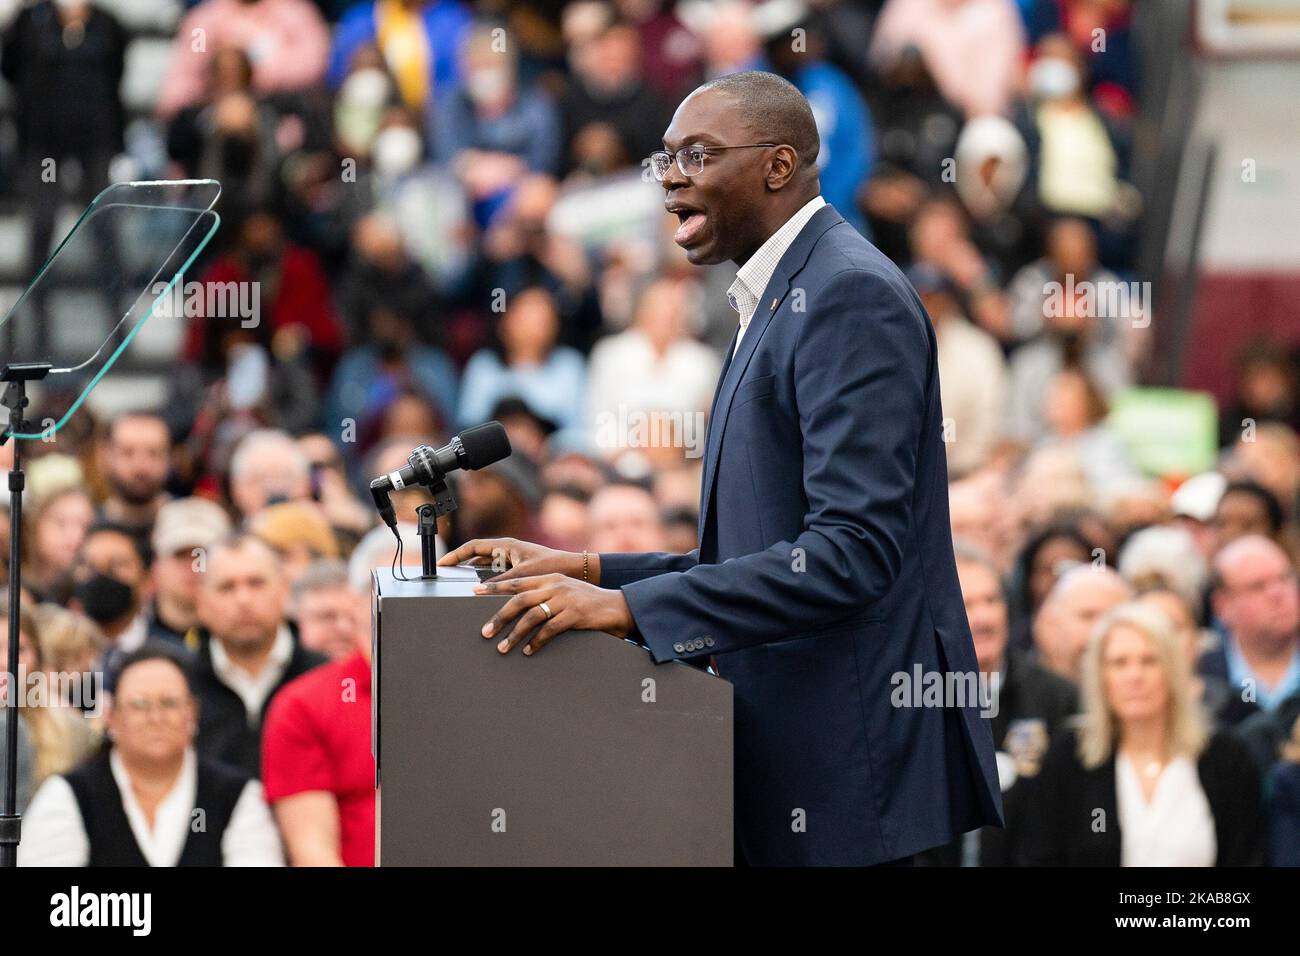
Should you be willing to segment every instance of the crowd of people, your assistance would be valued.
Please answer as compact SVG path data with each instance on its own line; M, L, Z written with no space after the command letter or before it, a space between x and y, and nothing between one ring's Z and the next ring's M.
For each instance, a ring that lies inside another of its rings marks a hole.
M1130 0L573 0L564 4L444 0L200 0L181 17L152 115L130 122L119 92L129 34L108 9L83 0L25 4L4 29L0 71L13 92L15 194L27 210L32 275L48 253L56 210L116 177L219 179L223 228L193 268L200 283L255 283L260 321L208 313L186 320L161 405L99 415L82 406L51 442L27 442L19 670L4 687L44 702L18 708L22 864L373 864L375 770L371 755L369 570L393 561L394 541L365 497L365 481L401 466L412 449L493 418L506 425L515 454L454 482L459 507L438 526L441 551L473 538L512 537L577 551L688 551L695 548L705 425L735 314L725 294L735 266L689 267L646 164L677 104L699 81L747 68L782 73L810 99L819 127L822 196L907 272L936 328L956 557L998 754L1007 820L925 855L935 865L1300 865L1300 395L1295 358L1278 343L1253 343L1220 419L1217 463L1199 475L1149 474L1131 437L1108 426L1111 401L1142 380L1156 315L1141 301L1116 309L1073 290L1134 282L1142 198L1129 179L1141 78ZM413 513L426 494L411 487L393 495L408 562L420 555ZM74 186L39 175L48 158L80 167Z

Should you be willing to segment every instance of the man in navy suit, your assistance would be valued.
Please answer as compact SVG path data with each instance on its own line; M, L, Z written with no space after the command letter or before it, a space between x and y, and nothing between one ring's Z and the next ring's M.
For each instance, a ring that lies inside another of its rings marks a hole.
M713 403L705 452L698 549L688 554L571 554L507 539L469 542L442 560L505 559L511 569L479 587L487 593L514 595L483 628L488 638L517 623L497 647L532 654L562 631L591 628L640 640L657 661L709 658L734 688L737 858L756 865L864 865L902 861L983 825L1002 823L992 735L973 689L979 670L957 577L949 524L946 463L934 332L918 297L897 268L819 197L817 131L808 103L794 86L770 73L746 72L719 78L695 90L678 108L651 165L666 192L665 208L680 220L674 239L696 265L733 260L740 268L728 296L740 319Z

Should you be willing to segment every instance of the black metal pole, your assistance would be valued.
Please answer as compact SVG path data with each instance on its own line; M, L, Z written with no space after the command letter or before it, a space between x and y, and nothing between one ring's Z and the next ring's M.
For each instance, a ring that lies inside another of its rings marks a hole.
M9 679L6 704L7 712L4 759L6 771L4 791L0 808L0 867L16 867L22 820L17 807L17 740L19 718L18 699L22 690L18 682L18 668L20 633L21 567L20 535L25 477L21 465L22 440L11 438L13 442L13 465L9 475L10 507L9 575L8 584L8 648L6 669ZM23 410L27 403L24 380L20 379L8 382L4 403L9 409L8 435L23 431Z
M8 591L8 648L6 668L9 684L6 703L7 715L4 747L5 785L0 796L0 868L16 867L21 831L21 817L17 805L17 753L19 710L19 694L25 692L18 682L18 664L20 633L22 499L26 478L22 469L22 440L14 436L26 432L27 382L44 379L51 370L49 362L7 363L0 372L0 380L6 383L0 403L9 411L8 426L0 437L0 444L13 440L13 463L9 478L10 502L10 549Z
M420 540L421 550L422 579L428 580L437 579L436 539L437 523L437 507L431 503L424 503L417 508L417 528Z

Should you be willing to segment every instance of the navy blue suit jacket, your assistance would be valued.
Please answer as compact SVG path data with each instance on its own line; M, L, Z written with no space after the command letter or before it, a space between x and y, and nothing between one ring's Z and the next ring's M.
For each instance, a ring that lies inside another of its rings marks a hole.
M734 685L736 838L747 863L762 865L863 865L889 861L946 843L961 832L1002 821L992 733L972 694L966 706L896 706L900 675L976 674L978 667L956 572L949 522L946 463L934 331L917 295L898 269L828 205L818 209L782 257L734 357L724 366L707 430L698 549L689 554L601 554L601 586L622 589L641 637L658 661L715 655L720 675Z

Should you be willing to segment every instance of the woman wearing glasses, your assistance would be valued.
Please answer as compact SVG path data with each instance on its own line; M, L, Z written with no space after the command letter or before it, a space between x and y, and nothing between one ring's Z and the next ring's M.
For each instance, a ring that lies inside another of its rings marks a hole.
M122 660L114 701L106 718L110 747L68 774L51 777L35 795L24 820L19 865L54 866L147 866L284 865L279 836L258 784L240 772L195 754L193 742L197 724L197 707L185 664L167 650L147 645Z

